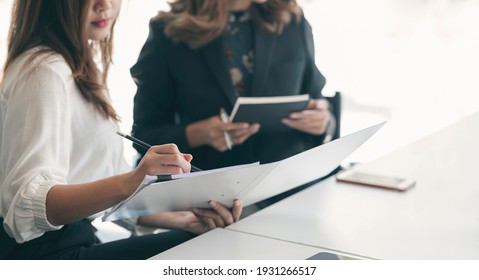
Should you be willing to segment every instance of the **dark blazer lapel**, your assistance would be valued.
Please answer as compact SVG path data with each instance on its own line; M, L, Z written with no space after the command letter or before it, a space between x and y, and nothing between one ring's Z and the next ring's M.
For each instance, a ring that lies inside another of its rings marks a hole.
M255 34L255 62L253 79L252 88L252 96L262 96L262 89L264 85L266 75L268 71L274 51L275 43L276 39L276 35L263 29L258 25L256 25Z
M202 52L207 63L210 69L223 90L223 92L227 97L230 102L231 106L233 106L235 102L237 97L234 90L229 72L223 52L222 47L221 40L222 39L218 38L203 48Z

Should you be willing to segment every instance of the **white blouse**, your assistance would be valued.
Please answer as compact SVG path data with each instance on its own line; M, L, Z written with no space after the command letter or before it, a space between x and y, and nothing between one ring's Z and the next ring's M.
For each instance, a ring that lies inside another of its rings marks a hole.
M19 243L37 238L47 231L56 230L62 227L49 224L46 215L46 196L51 187L58 184L72 184L89 182L130 170L123 156L122 138L116 135L117 125L112 121L102 116L94 106L83 98L72 77L72 71L60 55L42 55L32 63L32 54L39 49L35 48L27 52L17 59L5 77L0 90L0 213L4 220L4 230Z

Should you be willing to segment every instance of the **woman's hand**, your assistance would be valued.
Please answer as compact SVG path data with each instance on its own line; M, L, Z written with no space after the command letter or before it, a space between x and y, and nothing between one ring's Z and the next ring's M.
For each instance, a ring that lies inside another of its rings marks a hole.
M166 229L178 229L188 231L197 234L201 234L218 227L225 227L239 220L243 208L240 200L234 200L233 206L230 210L220 203L215 201L210 201L209 204L212 209L206 209L194 208L190 211L168 212L139 217L138 223L145 226L165 228Z
M232 141L233 146L241 144L245 141L252 135L258 132L259 128L259 124L237 123L222 123L220 116L214 116L207 119L190 124L186 129L186 134L190 147L194 148L206 145L210 146L221 152L225 152L228 148L225 139L224 132L228 133Z
M181 153L175 144L166 144L164 145L152 146L144 156L136 168L129 173L131 181L129 185L136 187L139 185L146 175L150 175L154 176L160 174L173 174L186 173L190 172L191 166L190 162L192 159L192 155Z
M241 215L242 209L242 204L240 200L236 200L233 202L233 206L231 210L228 209L220 203L215 201L210 201L209 204L212 209L206 209L194 208L190 211L195 217L190 216L188 220L185 223L184 229L193 233L200 234L219 227L223 228L234 223L238 221Z
M304 111L300 112L296 112L289 115L289 118L282 119L282 123L292 128L297 130L315 135L320 135L324 133L326 129L329 122L330 117L330 113L328 109L328 101L321 99L314 99L309 102L307 107Z

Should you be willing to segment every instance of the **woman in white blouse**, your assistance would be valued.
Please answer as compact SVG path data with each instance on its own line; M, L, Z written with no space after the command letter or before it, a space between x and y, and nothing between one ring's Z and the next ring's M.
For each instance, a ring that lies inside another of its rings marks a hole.
M88 218L115 205L133 193L147 174L190 172L192 155L181 153L175 144L152 146L137 168L130 170L123 158L122 139L115 134L119 118L109 101L105 83L111 59L113 28L121 6L121 0L48 0L15 0L8 44L8 51L0 93L0 210L3 225L0 229L0 258L27 259L145 259L215 227L223 227L238 220L242 209L241 201L235 201L231 210L216 202L210 202L211 210L199 209L182 212L161 213L139 218L138 223L170 229L167 233L140 236L103 244L98 243ZM101 58L101 72L94 62L97 57Z

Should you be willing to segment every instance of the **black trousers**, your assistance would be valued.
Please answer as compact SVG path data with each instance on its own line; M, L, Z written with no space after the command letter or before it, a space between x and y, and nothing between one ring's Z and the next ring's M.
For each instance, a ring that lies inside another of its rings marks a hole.
M99 243L94 233L95 229L88 220L84 220L63 226L60 230L48 232L42 236L31 241L19 244L5 233L3 226L0 226L0 259L27 259L31 260L38 259L73 259L96 260L131 260L146 259L182 243L196 236L195 234L182 231L170 231L162 233L131 237L126 239L105 243ZM2 225L4 220L0 219Z

